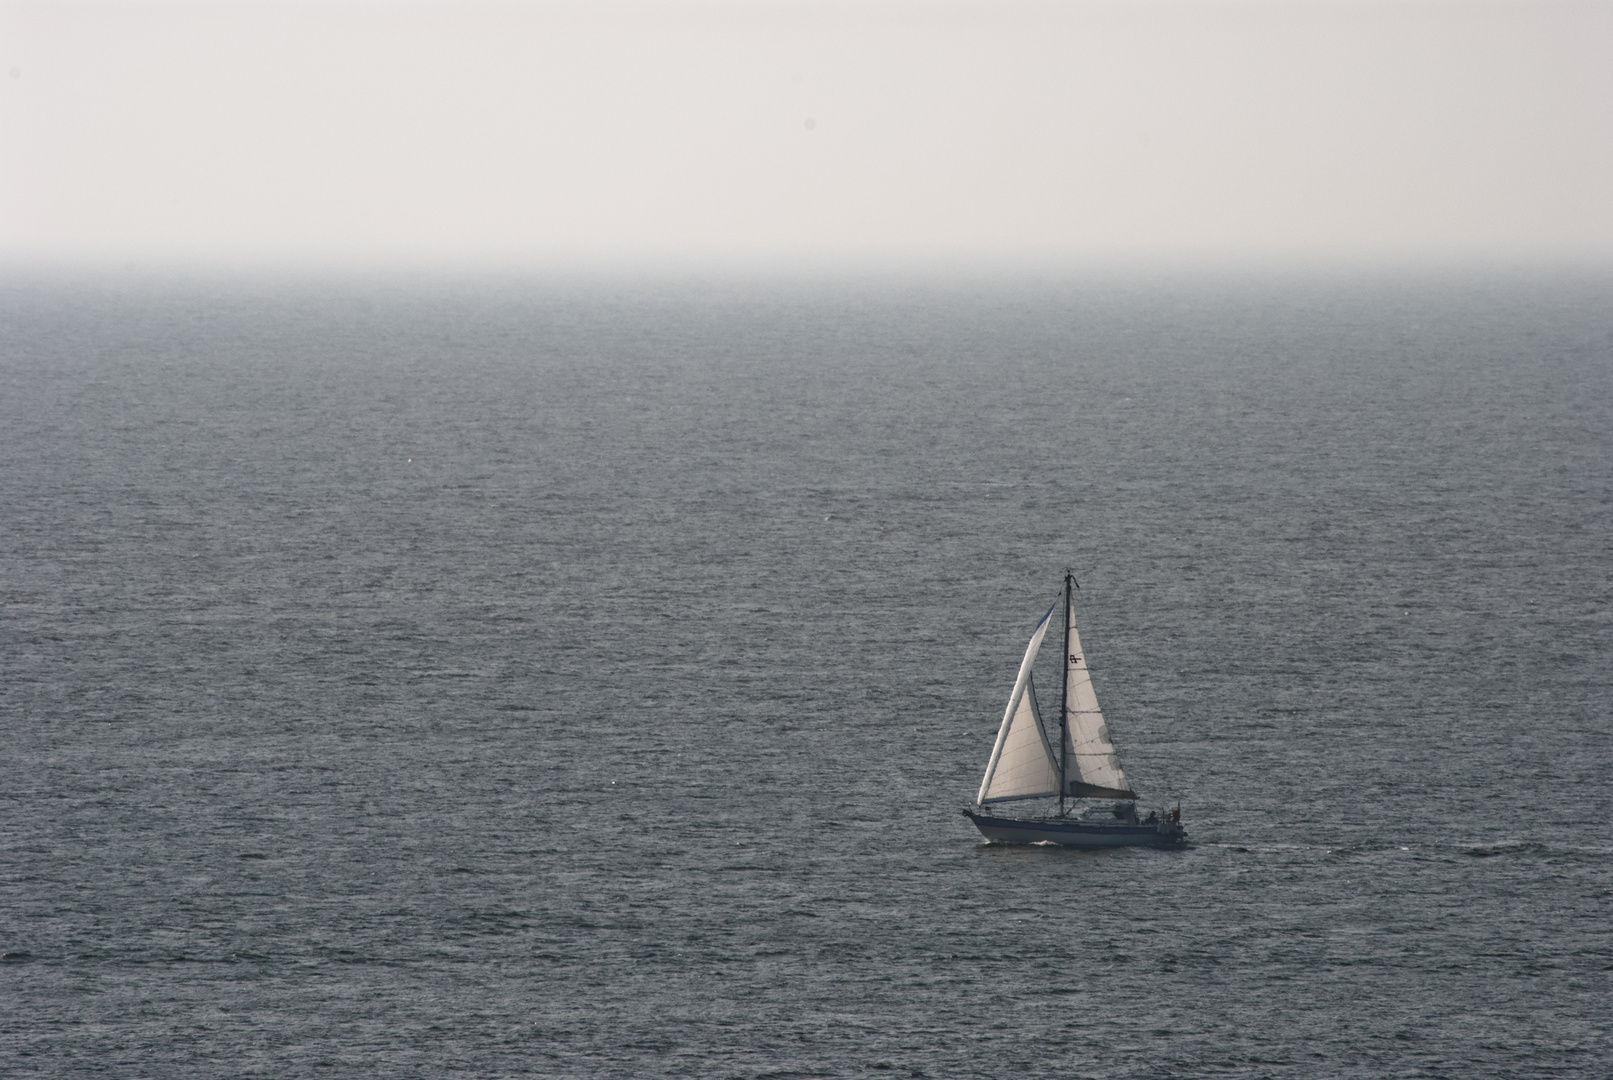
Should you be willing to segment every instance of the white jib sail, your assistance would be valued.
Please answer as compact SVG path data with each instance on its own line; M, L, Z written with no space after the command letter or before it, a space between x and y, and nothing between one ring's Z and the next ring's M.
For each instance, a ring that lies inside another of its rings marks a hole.
M1037 707L1033 680L1020 699L994 768L989 768L979 801L984 804L1043 797L1057 797L1059 785L1059 774L1055 758Z
M1035 659L1050 624L1052 607L1036 627L1029 643L977 796L979 804L1058 794L1059 778L1057 766L1036 708L1034 692L1031 688L1031 677Z
M1095 693L1075 624L1073 604L1067 605L1069 654L1065 670L1065 754L1067 795L1134 798L1119 762Z

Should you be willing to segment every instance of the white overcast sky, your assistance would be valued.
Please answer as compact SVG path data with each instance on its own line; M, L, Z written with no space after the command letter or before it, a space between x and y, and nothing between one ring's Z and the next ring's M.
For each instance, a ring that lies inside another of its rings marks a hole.
M1613 3L1608 0L960 0L557 2L0 1L0 261L613 265L700 263L999 265L1154 260L1613 261Z

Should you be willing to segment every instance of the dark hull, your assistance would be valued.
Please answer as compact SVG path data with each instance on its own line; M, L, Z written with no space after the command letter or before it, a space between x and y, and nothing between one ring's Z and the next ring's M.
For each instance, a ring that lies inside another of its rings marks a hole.
M1179 823L1170 821L1134 825L1118 822L1111 824L1062 818L1022 819L999 817L963 810L965 814L988 840L995 842L1024 844L1049 843L1078 848L1102 848L1129 846L1174 847L1186 842L1186 831Z

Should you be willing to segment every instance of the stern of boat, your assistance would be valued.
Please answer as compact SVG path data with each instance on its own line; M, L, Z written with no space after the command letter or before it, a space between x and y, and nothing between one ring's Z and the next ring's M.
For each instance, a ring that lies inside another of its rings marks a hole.
M1156 829L1157 842L1162 846L1169 846L1185 844L1187 840L1186 829L1180 822L1167 819L1158 823Z

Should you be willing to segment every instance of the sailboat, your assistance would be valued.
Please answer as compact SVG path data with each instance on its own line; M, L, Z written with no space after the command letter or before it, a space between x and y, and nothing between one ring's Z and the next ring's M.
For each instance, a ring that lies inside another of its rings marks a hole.
M1073 593L1078 588L1072 571L1066 571L1063 591L1038 624L1029 642L976 798L976 807L962 811L989 841L1008 843L1047 843L1083 848L1130 846L1175 846L1186 842L1179 806L1172 812L1156 810L1141 818L1135 806L1138 798L1124 775L1096 696L1075 623ZM1056 755L1037 702L1032 667L1061 604L1065 637L1059 751ZM1003 804L1057 798L1057 810L1038 816L1006 816L995 808Z

